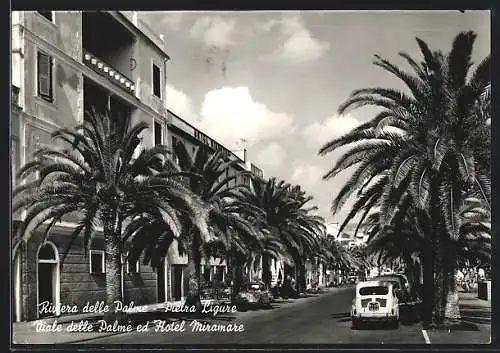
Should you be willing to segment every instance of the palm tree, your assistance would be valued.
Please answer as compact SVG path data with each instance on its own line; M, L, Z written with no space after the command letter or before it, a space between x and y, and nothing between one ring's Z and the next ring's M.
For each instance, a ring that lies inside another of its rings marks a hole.
M188 267L188 276L196 286L188 297L187 302L199 303L200 266L202 257L208 259L207 252L213 249L215 253L224 254L229 268L231 268L231 251L232 245L241 246L245 243L240 240L244 239L248 242L255 242L259 236L247 219L236 212L230 200L232 194L230 184L242 176L248 176L249 172L243 171L229 175L230 169L235 170L239 161L235 159L231 160L220 151L211 154L205 146L200 146L192 157L188 152L184 144L179 141L174 147L179 163L180 170L187 173L186 182L192 192L199 196L203 201L211 206L208 212L208 219L210 230L216 239L220 240L215 247L207 247L205 242L197 236L194 232L186 245L190 261ZM225 244L226 248L223 252L217 245Z
M367 253L376 255L379 263L402 262L404 265L406 275L414 290L420 290L420 259L422 255L424 244L423 240L424 234L417 225L418 221L413 210L407 209L401 211L401 217L399 217L390 225L385 225L380 221L384 217L378 212L374 212L369 216L365 226L368 231L368 238L366 248Z
M361 265L361 262L357 260L355 256L345 247L337 241L332 237L323 237L319 240L318 247L318 255L325 260L329 268L340 269L346 269L356 267Z
M272 238L279 238L278 228L276 226L283 219L277 214L280 210L280 203L285 194L287 185L283 182L277 184L275 178L267 182L258 178L251 178L251 186L233 190L232 199L239 205L241 212L246 213L246 216L250 218L254 226L261 231L268 230ZM270 258L268 254L263 254L262 259L262 274L264 283L269 286L271 281L270 274ZM245 211L246 208L250 211Z
M399 207L410 202L428 217L431 231L425 234L426 249L423 253L426 312L425 319L430 322L432 310L431 302L434 295L442 297L448 289L449 275L445 273L443 262L455 263L445 256L446 242L457 237L456 212L463 198L462 191L470 188L490 204L489 147L491 143L491 132L487 122L491 117L489 106L490 68L490 57L485 58L469 76L472 48L476 35L472 32L464 32L455 37L451 51L445 56L440 52L431 52L426 43L416 38L425 61L418 63L406 53L400 53L416 73L412 76L386 60L376 55L375 64L393 74L407 86L408 92L384 88L369 88L356 90L338 110L341 115L351 109L371 104L383 110L372 119L338 139L329 142L320 150L320 154L325 154L346 145L358 143L341 157L335 167L325 175L325 180L354 165L358 167L333 202L332 209L337 211L349 196L358 190L358 198L348 218L353 218L358 212L363 211L360 224L374 206L379 206L384 215L383 224L390 224ZM443 315L434 316L434 322L443 322ZM434 291L434 268L437 269L436 291ZM435 300L435 305L442 305L443 300ZM437 308L438 313L445 312Z
M295 220L292 222L287 222L285 227L281 228L282 239L287 248L292 254L296 268L298 288L299 292L306 290L306 271L305 264L307 259L313 260L316 253L318 252L320 240L326 232L325 223L323 218L312 213L317 210L317 206L306 207L309 202L313 200L312 196L308 195L302 189L297 185L290 188L288 195L289 199L292 201L288 218ZM293 241L298 242L298 247L294 246ZM295 250L299 250L298 254Z
M71 237L70 248L76 238L83 234L86 252L89 248L97 226L103 226L106 259L105 257L106 302L110 308L107 318L120 317L114 310L116 300L122 300L121 289L121 272L123 247L128 238L124 239L122 229L139 217L161 221L167 233L177 236L182 228L181 214L189 215L195 228L202 234L208 233L201 203L170 174L160 172L169 165L166 147L160 146L140 150L139 134L149 127L146 123L140 123L129 128L129 118L113 121L109 111L105 115L86 113L87 121L73 129L62 128L53 134L55 141L53 145L35 152L33 161L26 164L18 173L27 182L14 192L13 212L25 210L27 214L17 234L27 240L40 225L49 222L42 236L42 243L46 240L52 228L67 214L74 213L79 214L79 221Z
M262 230L267 229L270 233L271 239L278 239L283 246L285 252L291 256L297 272L299 290L305 290L305 259L314 253L316 239L324 226L324 222L320 217L310 214L315 208L304 208L312 198L308 196L298 187L293 187L284 181L277 181L275 177L266 181L255 178L252 181L252 187L242 188L234 192L234 199L244 207L261 210L261 212L253 212L252 221L257 228ZM272 257L268 252L264 252L262 258L263 281L269 286L271 281L270 261Z

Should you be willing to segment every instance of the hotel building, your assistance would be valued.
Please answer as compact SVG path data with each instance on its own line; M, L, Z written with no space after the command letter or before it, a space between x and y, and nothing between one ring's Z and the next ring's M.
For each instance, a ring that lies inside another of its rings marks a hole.
M155 34L142 20L139 11L105 11L93 12L71 11L24 11L12 13L12 42L11 161L13 190L19 183L15 176L19 167L32 160L34 151L51 143L51 132L62 127L74 127L84 121L84 112L92 107L99 111L109 109L117 116L130 115L132 125L143 120L151 127L142 134L142 144L149 147L158 144L170 145L174 137L198 146L205 143L215 149L224 148L167 109L166 89L168 56L165 51L162 37ZM53 227L45 244L41 244L41 236L46 226L42 226L27 242L11 244L13 250L12 269L12 321L23 321L41 318L36 307L46 300L56 305L79 305L104 299L105 290L104 275L104 246L102 234L97 234L88 253L84 250L83 239L78 238L67 253L64 263L62 259L70 242L70 236L76 225L77 215L70 215ZM186 292L185 265L188 259L180 257L173 245L169 251L164 267L156 271L141 262L123 264L122 291L124 301L140 305L182 300ZM262 173L259 168L242 159L240 167ZM17 214L12 216L14 225L23 218ZM214 261L204 265L225 265L220 261ZM212 272L220 277L221 270L215 267Z

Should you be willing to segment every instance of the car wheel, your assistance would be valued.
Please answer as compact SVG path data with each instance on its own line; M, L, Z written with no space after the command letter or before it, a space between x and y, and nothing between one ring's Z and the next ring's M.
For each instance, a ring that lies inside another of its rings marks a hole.
M352 323L351 328L354 330L359 330L361 325L360 326L360 321L357 319L353 317L352 317L351 321Z
M399 318L395 318L395 320L394 318L391 324L391 327L394 329L398 329L399 327Z

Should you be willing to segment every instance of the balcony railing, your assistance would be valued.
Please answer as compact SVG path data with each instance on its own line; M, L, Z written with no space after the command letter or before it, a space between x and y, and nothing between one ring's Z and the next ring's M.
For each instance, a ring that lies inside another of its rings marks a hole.
M85 64L96 72L107 78L112 82L117 85L121 87L131 93L134 93L136 89L135 83L110 65L106 63L94 55L84 49L84 56L83 60Z

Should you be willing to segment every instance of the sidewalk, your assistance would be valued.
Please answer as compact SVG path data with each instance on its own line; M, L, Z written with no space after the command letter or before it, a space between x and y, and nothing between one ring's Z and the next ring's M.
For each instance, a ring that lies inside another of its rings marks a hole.
M477 293L471 293L459 292L459 302L461 318L461 322L457 325L446 331L434 330L426 330L430 344L455 344L459 345L480 344L490 344L491 338L491 302L477 298Z

